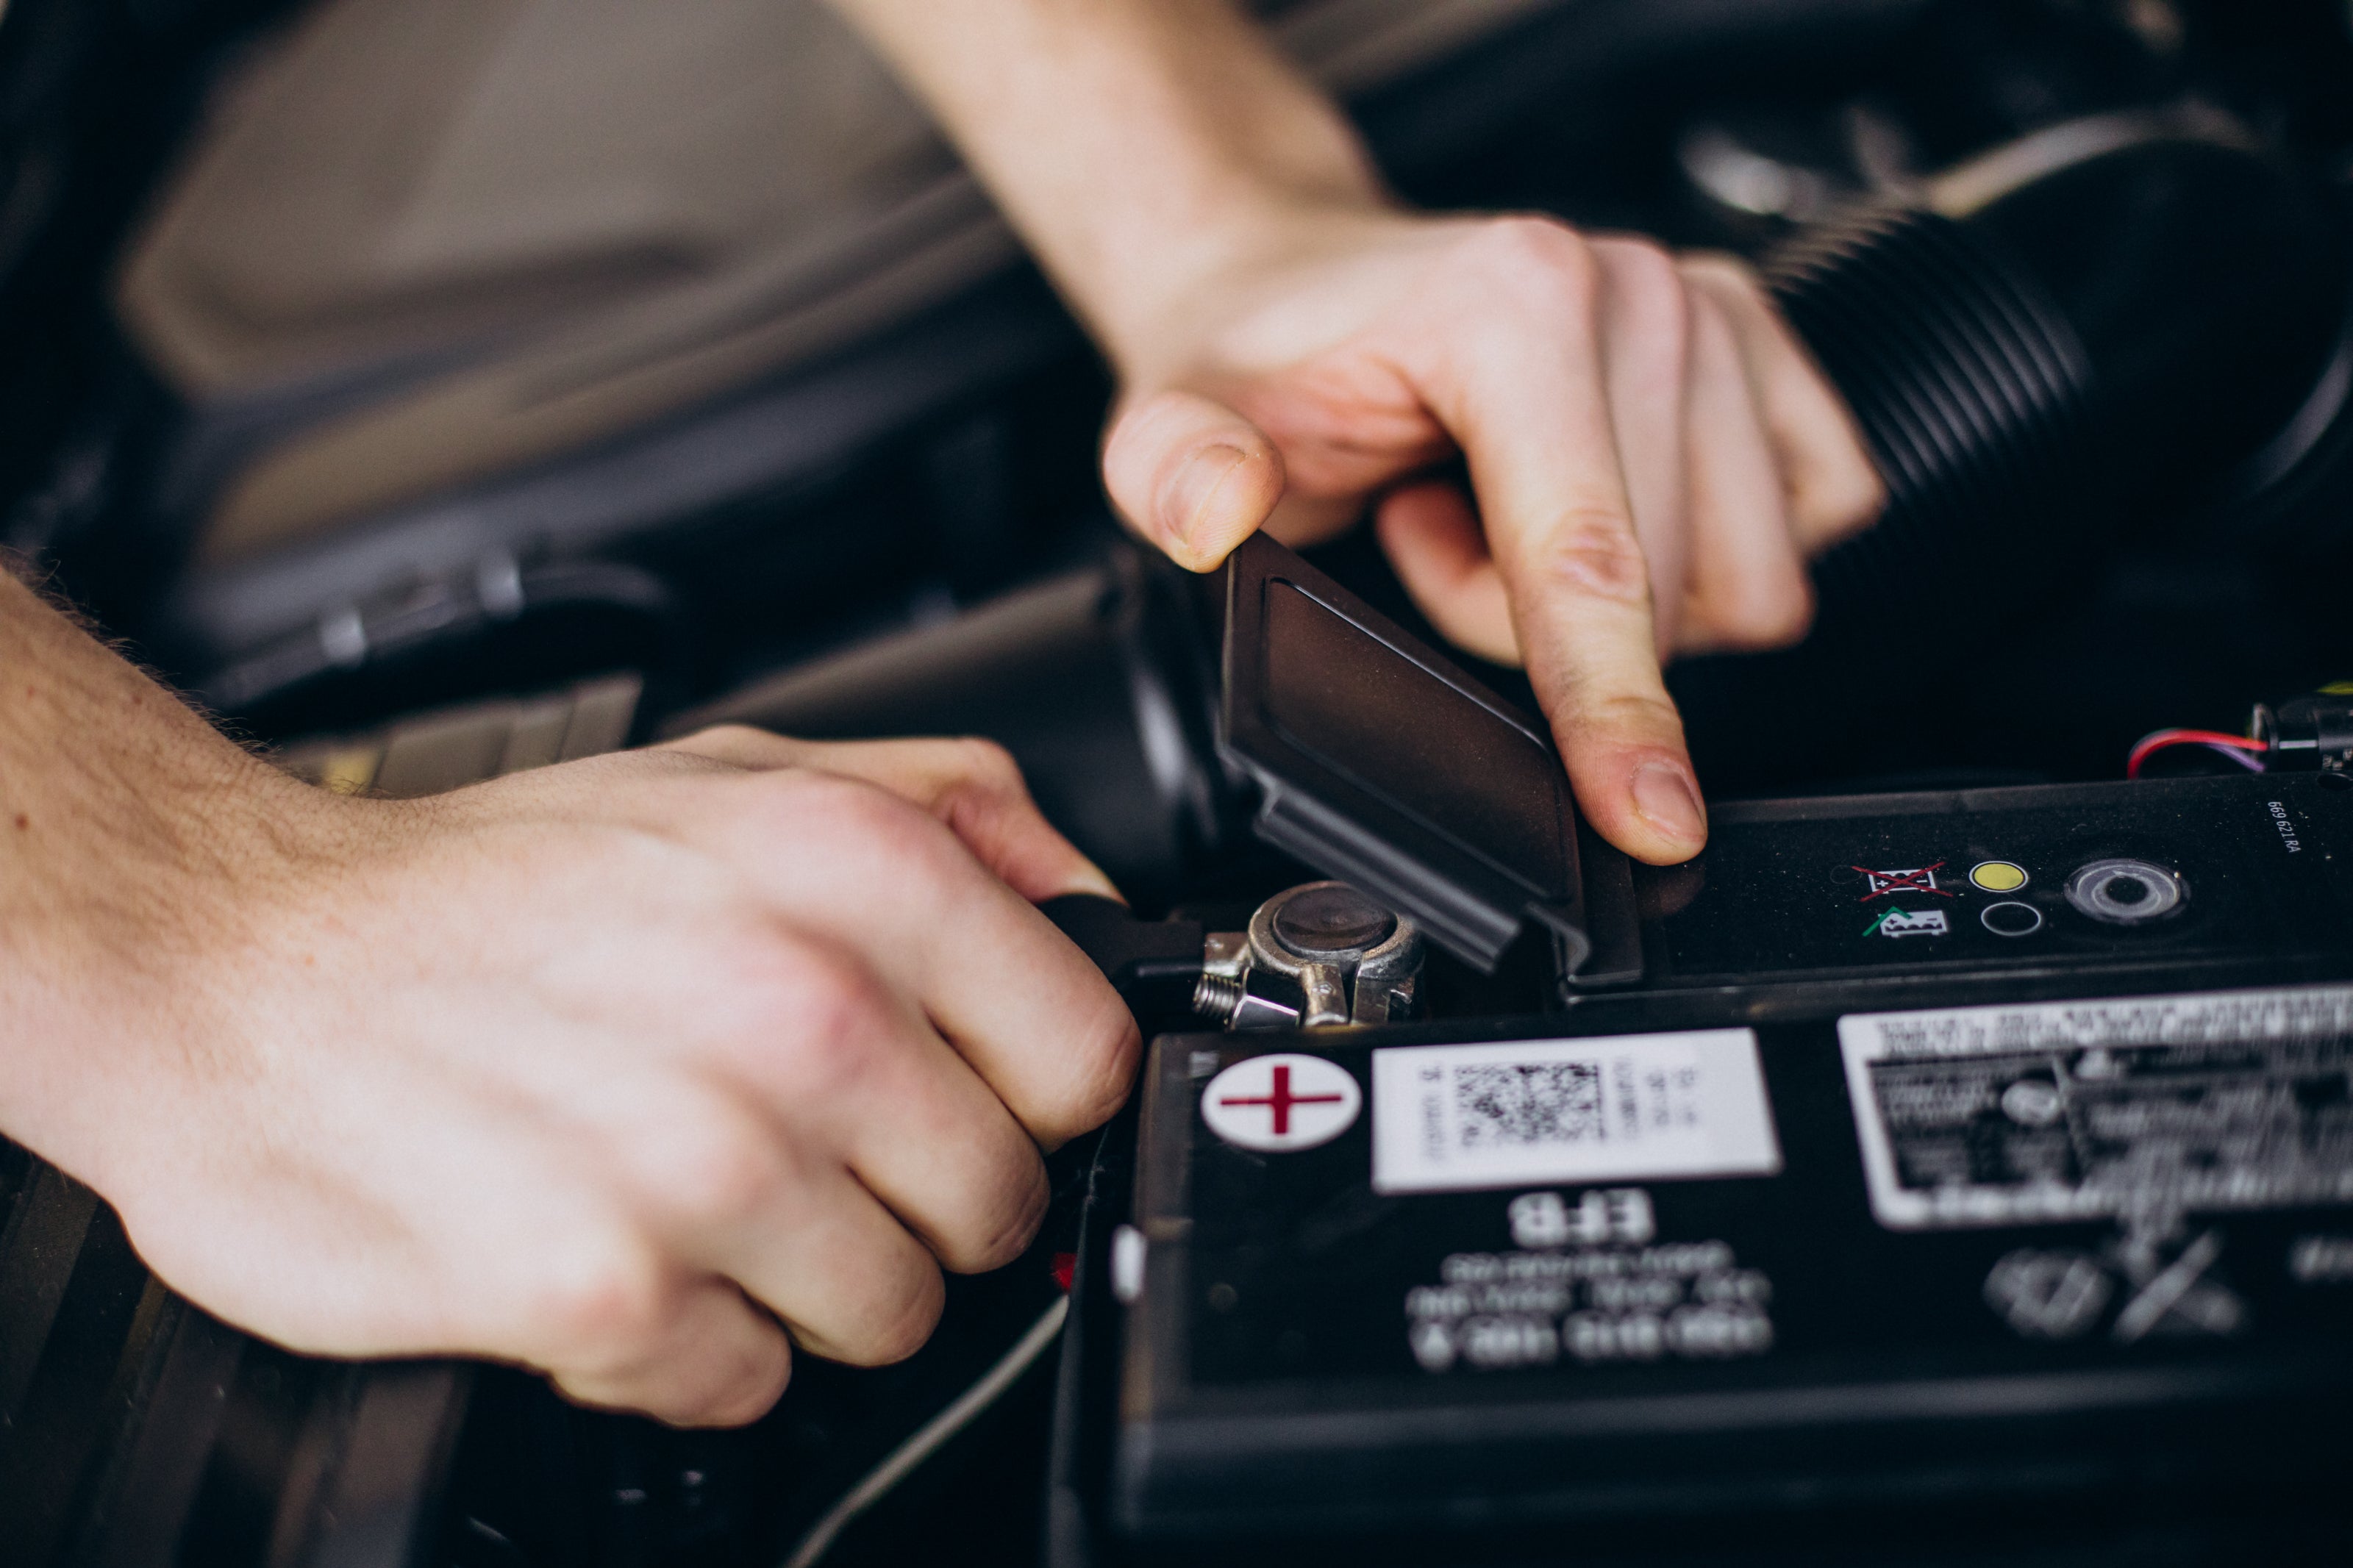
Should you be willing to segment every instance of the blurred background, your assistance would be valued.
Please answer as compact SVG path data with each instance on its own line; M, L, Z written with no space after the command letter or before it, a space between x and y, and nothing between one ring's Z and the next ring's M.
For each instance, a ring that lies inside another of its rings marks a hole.
M831 16L810 0L702 0L685 10L613 0L15 0L0 25L0 541L35 558L142 656L257 741L351 732L415 709L634 671L647 683L630 728L859 638L928 622L1100 552L1112 536L1093 464L1109 386L1103 365L925 120ZM2337 198L2353 168L2353 37L2332 0L1287 0L1262 7L1289 48L1354 108L1392 182L1417 203L1529 209L1757 257L1806 224L2031 132L2156 105L2225 117ZM2341 569L2353 559L2344 449L2353 428L2330 405L2267 470L2137 501L2129 531L2083 569L1910 583L1887 608L1874 657L1918 668L1900 700L1857 702L1839 734L1710 744L1704 690L1692 697L1706 784L1725 794L1873 773L1957 766L2044 776L2110 776L2131 737L2159 723L2238 724L2248 700L2342 674ZM1379 578L1366 551L1343 544L1343 575Z

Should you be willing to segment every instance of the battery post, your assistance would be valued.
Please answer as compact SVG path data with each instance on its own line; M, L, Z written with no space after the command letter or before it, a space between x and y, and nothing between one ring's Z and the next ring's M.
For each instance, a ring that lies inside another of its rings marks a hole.
M1425 949L1412 921L1345 882L1323 881L1294 886L1261 904L1243 932L1211 932L1205 937L1203 972L1194 996L1194 1011L1235 1031L1396 1022L1414 1016Z

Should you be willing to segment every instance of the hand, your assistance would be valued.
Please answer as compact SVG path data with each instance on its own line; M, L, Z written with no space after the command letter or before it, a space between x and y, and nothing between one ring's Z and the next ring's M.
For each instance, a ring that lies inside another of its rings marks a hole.
M692 1424L743 1422L767 1409L787 1381L790 1348L863 1364L905 1357L923 1342L942 1309L942 1269L985 1270L1019 1255L1048 1201L1039 1152L1103 1121L1124 1098L1139 1040L1116 994L1028 901L1110 884L1036 813L1008 757L986 742L937 740L823 746L724 729L650 751L575 763L418 802L344 801L269 776L212 792L190 878L150 920L167 938L139 960L159 985L60 976L101 1010L13 1130L111 1199L144 1258L166 1281L216 1314L301 1351L351 1355L475 1352L541 1367L575 1398Z
M1771 646L1799 637L1810 613L1803 559L1876 513L1880 486L1842 408L1736 262L1674 259L1643 240L1589 238L1549 219L1416 217L1392 204L1353 127L1232 0L833 0L923 96L1120 370L1124 388L1103 453L1108 490L1128 521L1184 564L1206 571L1260 525L1303 543L1377 508L1381 539L1409 590L1443 633L1487 658L1525 662L1588 817L1614 844L1653 863L1685 860L1704 844L1705 817L1660 664L1682 650ZM1426 476L1456 453L1465 458L1477 503Z
M1805 561L1876 515L1882 489L1846 413L1743 265L1725 258L1677 258L1642 239L1588 237L1541 217L1420 218L1388 212L1303 213L1237 251L1157 319L1111 338L1127 380L1104 449L1105 482L1124 517L1182 564L1206 571L1261 525L1294 544L1329 536L1373 507L1381 543L1414 601L1443 634L1483 658L1525 665L1589 819L1612 843L1653 864L1686 860L1704 843L1704 814L1661 666L1677 653L1780 647L1802 637L1812 610ZM1428 471L1460 453L1478 501Z

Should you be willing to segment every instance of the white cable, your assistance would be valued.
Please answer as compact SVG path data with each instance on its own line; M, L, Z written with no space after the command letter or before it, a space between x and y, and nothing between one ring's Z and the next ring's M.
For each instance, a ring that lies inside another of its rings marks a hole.
M783 1562L782 1568L812 1568L829 1550L843 1530L1008 1389L1056 1339L1068 1314L1069 1297L1059 1296L1025 1334L982 1378L906 1440L834 1505L810 1528Z

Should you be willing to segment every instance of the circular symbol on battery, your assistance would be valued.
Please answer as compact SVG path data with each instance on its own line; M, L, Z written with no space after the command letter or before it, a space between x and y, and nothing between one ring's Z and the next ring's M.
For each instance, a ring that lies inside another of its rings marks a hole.
M2180 876L2168 868L2137 859L2116 858L2090 862L2071 874L2063 890L2073 907L2092 919L2111 924L2136 925L2160 918L2179 908L2188 892Z
M2042 912L2031 905L2011 900L1988 905L1980 913L1981 924L1995 934L2006 937L2025 937L2040 930L2043 923Z
M1972 884L1983 890L1998 893L2010 893L2023 888L2030 879L2028 872L2015 863L2000 860L1989 860L1974 865L1968 875Z
M1314 1148L1337 1137L1355 1122L1362 1107L1362 1092L1352 1074L1324 1058L1294 1053L1277 1053L1249 1058L1229 1067L1208 1082L1201 1100L1202 1120L1220 1139L1242 1148L1267 1153Z

